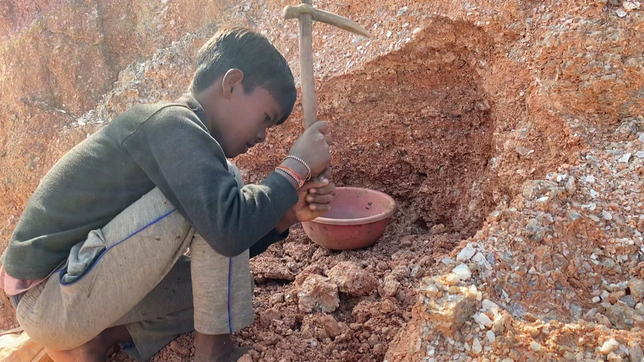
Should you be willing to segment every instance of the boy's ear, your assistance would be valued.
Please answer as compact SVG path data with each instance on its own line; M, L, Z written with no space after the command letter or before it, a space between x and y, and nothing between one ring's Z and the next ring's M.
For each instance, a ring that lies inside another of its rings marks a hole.
M222 79L223 96L227 99L229 99L235 91L243 91L242 81L244 76L243 71L237 68L233 68L228 70Z

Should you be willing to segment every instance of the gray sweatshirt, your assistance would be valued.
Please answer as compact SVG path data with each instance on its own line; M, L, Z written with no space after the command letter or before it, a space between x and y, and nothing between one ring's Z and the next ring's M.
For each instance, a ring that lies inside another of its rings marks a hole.
M279 220L297 201L297 189L284 177L273 171L260 185L249 185L239 188L234 177L228 172L225 154L216 140L208 132L205 113L197 101L189 94L176 101L137 106L118 117L103 128L70 150L45 176L28 202L2 258L5 271L14 278L30 280L44 278L67 257L72 246L83 241L91 230L101 228L122 211L156 186L217 252L225 256L235 256L251 248L251 256L263 251L272 243L285 238L274 230Z

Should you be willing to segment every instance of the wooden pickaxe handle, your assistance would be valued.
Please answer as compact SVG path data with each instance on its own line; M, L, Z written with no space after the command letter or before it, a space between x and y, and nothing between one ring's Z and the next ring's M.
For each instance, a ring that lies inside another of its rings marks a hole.
M305 129L309 127L317 121L316 112L315 82L314 80L313 61L312 38L312 14L303 13L299 15L300 30L299 47L301 68L300 72L301 76L302 102L303 112L303 120ZM304 4L311 5L312 0L303 0Z
M320 21L363 36L370 37L369 33L359 25L349 19L327 12L316 9L311 6L311 0L302 0L302 4L295 6L286 6L283 13L285 19L299 18L300 28L299 47L301 68L300 72L302 95L303 117L305 129L317 121L316 112L315 83L313 69L312 30L312 24L313 20Z

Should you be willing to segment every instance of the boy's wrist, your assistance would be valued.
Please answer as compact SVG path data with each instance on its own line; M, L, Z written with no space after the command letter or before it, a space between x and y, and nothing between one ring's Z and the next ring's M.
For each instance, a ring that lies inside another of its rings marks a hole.
M276 228L279 234L283 234L285 232L298 222L297 219L293 213L290 209L280 220L277 225Z
M290 158L286 158L281 164L282 166L286 166L294 171L304 180L306 179L308 172L308 171L304 165L298 161Z

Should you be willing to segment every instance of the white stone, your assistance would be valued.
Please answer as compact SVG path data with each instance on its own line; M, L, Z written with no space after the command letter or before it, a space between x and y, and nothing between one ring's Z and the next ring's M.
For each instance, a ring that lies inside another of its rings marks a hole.
M482 347L478 337L475 337L473 342L472 345L472 351L473 353L478 355L479 354L482 352Z
M639 141L644 143L644 133L641 133L638 138Z
M490 343L494 343L495 341L495 334L492 330L488 330L486 333L486 337L487 337Z
M437 286L433 284L430 284L430 285L426 287L425 292L426 292L428 296L432 297L436 296L439 292L439 290Z
M601 298L602 300L606 300L608 298L609 294L609 292L605 290L601 292Z
M488 316L486 314L482 313L475 313L473 317L476 322L480 324L485 326L485 327L489 328L492 326L492 322Z
M614 338L611 338L603 344L600 350L601 354L608 354L616 350L620 345L619 341L618 343Z
M644 158L644 151L637 151L636 154L637 157L640 158Z
M490 311L495 308L499 310L499 306L495 303L491 301L488 299L484 299L482 302L482 310L485 311Z
M591 197L596 198L599 194L598 192L593 189L591 189L590 192ZM588 207L592 210L594 210L594 206L593 208Z
M602 210L602 217L606 220L612 220L613 218L610 212L606 211L607 210Z
M621 18L625 17L627 14L624 10L620 9L619 8L616 12L617 16Z
M531 349L537 352L541 350L542 346L538 343L534 341L533 340L530 344Z
M460 264L452 270L453 273L457 275L459 279L464 281L469 279L470 278L472 274L470 269L469 268L466 264Z
M624 9L631 11L632 10L638 9L640 6L640 5L639 1L625 1L623 4Z
M602 299L598 296L596 296L592 298L592 303L599 303L601 300Z
M473 261L480 265L488 263L485 257L482 252L477 252L472 258Z
M586 182L590 183L594 183L595 181L595 180L594 176L590 175L588 176L586 176Z
M631 153L626 153L621 157L620 157L618 161L621 163L628 163L630 159L631 155Z
M456 260L462 262L470 260L476 253L476 249L474 248L473 244L469 243L466 247L461 250L457 256Z

